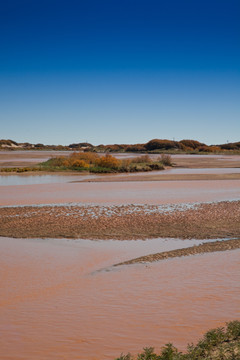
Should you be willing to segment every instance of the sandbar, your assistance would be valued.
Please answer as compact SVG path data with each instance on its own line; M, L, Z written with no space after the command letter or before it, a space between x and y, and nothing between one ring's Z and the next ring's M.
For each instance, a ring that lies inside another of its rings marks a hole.
M13 207L0 207L0 236L28 238L38 237L39 238L70 238L93 239L141 239L165 237L188 239L204 239L231 238L240 236L240 201L222 201L222 202L163 206L152 205L125 205L103 206L83 206L79 205L59 206L43 206L35 207L31 206Z

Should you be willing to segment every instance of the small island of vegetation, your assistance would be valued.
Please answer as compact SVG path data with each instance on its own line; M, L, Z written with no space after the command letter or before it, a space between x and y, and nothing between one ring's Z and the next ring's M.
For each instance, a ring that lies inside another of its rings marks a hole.
M171 156L162 154L156 161L153 161L148 155L144 155L137 157L120 160L108 153L102 156L96 153L86 152L75 152L67 156L62 156L53 158L41 164L40 167L45 170L61 170L84 171L88 171L94 173L113 173L146 171L159 170L163 170L165 166L171 166Z
M65 156L59 156L51 158L45 162L33 167L9 168L4 168L0 170L3 172L15 172L42 171L72 171L96 173L118 173L139 172L143 172L157 170L164 170L165 166L172 166L172 161L170 155L161 154L156 160L152 160L149 155L144 155L136 157L124 159L118 159L110 154L107 153L101 156L99 154L92 152L75 152Z

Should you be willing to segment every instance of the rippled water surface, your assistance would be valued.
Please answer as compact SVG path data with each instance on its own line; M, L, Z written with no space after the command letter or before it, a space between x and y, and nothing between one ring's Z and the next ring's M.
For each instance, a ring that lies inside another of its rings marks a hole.
M93 360L113 359L122 352L130 351L135 353L145 346L155 346L158 350L164 343L171 342L183 349L188 342L194 341L208 328L223 325L225 321L236 319L240 301L239 276L239 250L168 260L152 264L125 266L98 272L97 270L108 267L116 262L154 250L159 250L162 246L173 247L179 246L179 241L170 239L166 241L156 239L151 242L103 241L35 240L0 238L1 251L0 255L1 267L0 286L1 290L0 305L0 358L12 360L68 359Z
M63 203L101 204L156 204L187 203L226 200L235 200L240 198L240 180L225 180L207 181L171 181L151 182L147 181L102 183L87 182L83 183L57 183L21 185L11 186L0 186L0 206L13 205Z

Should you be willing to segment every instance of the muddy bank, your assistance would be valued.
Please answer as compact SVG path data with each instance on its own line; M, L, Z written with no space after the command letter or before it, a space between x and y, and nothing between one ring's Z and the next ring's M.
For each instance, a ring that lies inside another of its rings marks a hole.
M206 253L217 252L229 250L240 249L240 238L238 239L234 239L222 241L218 241L201 244L186 248L173 250L149 255L143 256L133 259L116 264L113 266L127 265L139 263L153 262L157 261L164 260L171 258L186 256L201 254Z
M138 174L112 175L108 175L96 177L91 179L85 179L78 181L72 181L75 182L116 182L139 181L197 181L197 180L201 181L212 180L240 180L240 174L236 172L235 174L233 168L233 173L221 174L165 174L163 170L163 174L147 173L149 174L144 173Z
M4 207L0 208L0 236L31 238L35 237L46 238L71 238L94 239L141 239L163 237L180 238L185 239L190 238L201 239L224 238L232 238L240 236L240 201L223 201L216 203L204 203L196 205L179 205L165 206L143 205L85 206L48 206L34 207L30 206L16 207Z

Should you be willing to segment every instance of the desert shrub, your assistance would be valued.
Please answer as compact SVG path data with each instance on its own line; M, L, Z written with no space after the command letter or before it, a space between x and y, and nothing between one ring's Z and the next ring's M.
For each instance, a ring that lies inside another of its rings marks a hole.
M114 152L124 151L126 147L126 145L122 144L114 144L112 145L106 145L105 147L105 151Z
M8 139L4 140L6 139L1 139L0 141L0 145L5 145L10 146L14 145L17 146L18 144L18 143L12 140Z
M167 343L162 349L161 354L161 356L157 358L160 360L174 360L181 359L181 353L179 353L176 347L174 347L171 343Z
M48 165L52 167L59 167L64 166L64 164L65 160L66 160L64 156L60 156L58 157L52 158L48 160L48 161L43 164Z
M190 140L186 139L188 140L181 140L179 143L192 150L198 149L199 147L206 146L206 144L198 142L199 141L194 140Z
M137 357L132 357L131 354L123 355L115 360L160 360L240 360L240 321L236 321L238 320L227 323L225 328L222 327L210 330L203 336L196 345L192 344L188 345L186 353L179 352L171 343L165 345L161 350L161 354L156 354L153 347L144 348L142 353L138 354Z
M147 151L160 150L164 150L177 149L181 148L179 146L179 144L177 141L167 140L166 139L162 140L158 139L154 139L152 140L151 140L147 143L146 143L145 147Z
M201 145L198 149L199 152L209 152L210 150L210 148L206 145L202 146Z
M152 161L149 155L143 155L141 156L135 157L131 159L131 163L151 163Z
M40 149L45 147L45 145L41 143L38 143L34 145L34 147Z
M126 148L129 145L121 144L104 145L102 144L100 145L99 145L95 147L96 151L101 152L124 152Z
M132 145L127 145L125 149L126 152L142 152L146 151L145 144L134 144Z
M138 360L158 360L159 358L155 352L154 354L154 348L152 347L147 347L143 349L144 351L142 353L138 354L137 359Z
M119 167L121 165L121 161L117 159L111 155L110 154L106 154L106 155L101 157L97 159L96 158L95 165L96 165L100 167L107 168L111 168L115 169Z
M130 159L122 159L121 162L122 167L127 167L131 164L132 160Z
M168 166L172 166L172 157L168 154L163 154L158 158L158 162L159 160L163 165Z
M162 163L160 162L155 162L153 163L148 165L151 170L164 170L164 167Z
M210 346L210 347L215 346L219 344L224 341L225 337L225 335L224 328L219 328L208 331L206 334L205 334L203 339L206 344Z
M221 150L221 148L217 146L212 145L210 146L209 146L207 151L210 152L214 153L222 151Z
M131 354L129 353L125 355L123 354L121 354L120 357L119 357L115 360L134 360Z
M234 340L240 337L240 321L235 320L227 323L227 327L226 334L227 338L231 340L232 339Z
M240 150L240 142L236 142L234 143L230 143L219 145L220 148L224 150Z
M92 173L98 173L102 174L107 173L115 173L120 171L117 169L98 166L93 166L89 168L89 171Z
M89 164L84 161L85 160L76 159L72 162L71 166L77 168L89 168Z
M99 155L93 152L75 152L71 154L70 153L69 159L72 160L84 160L86 163L91 164L95 164L96 161L99 157Z
M96 153L92 152L75 152L67 156L63 156L50 159L44 163L40 164L40 169L57 170L65 170L69 169L74 170L82 170L87 169L91 172L101 173L118 172L135 172L156 170L160 170L164 169L162 161L152 161L149 155L144 155L130 159L126 159L120 160L108 153L104 156L100 156Z
M93 145L89 143L85 142L81 142L83 143L74 143L69 145L69 148L72 149L78 150L83 149L87 149L89 150L93 148Z

